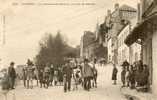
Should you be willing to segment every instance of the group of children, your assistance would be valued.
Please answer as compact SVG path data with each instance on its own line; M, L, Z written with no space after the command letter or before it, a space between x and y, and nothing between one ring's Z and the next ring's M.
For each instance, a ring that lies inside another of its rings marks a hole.
M136 62L132 65L131 65L126 61L123 62L122 66L121 77L122 87L130 87L132 89L137 89L138 91L142 91L147 92L149 89L149 69L147 65L143 64L143 63L141 60ZM114 66L112 76L112 80L114 80L114 84L116 84L118 70L114 64Z
M123 68L121 74L121 78L123 85L122 87L125 87L126 86L131 88L132 89L136 88L137 90L141 90L146 92L147 91L149 90L149 70L147 65L142 63L142 61L137 61L139 62L135 62L133 65L123 66Z

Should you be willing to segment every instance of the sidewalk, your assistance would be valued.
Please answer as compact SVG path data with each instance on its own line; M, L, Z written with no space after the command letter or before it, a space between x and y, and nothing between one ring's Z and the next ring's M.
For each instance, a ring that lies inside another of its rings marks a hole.
M127 98L132 97L135 99L133 100L157 100L157 98L153 95L150 93L137 92L134 88L134 90L129 89L131 88L124 87L126 88L121 88L121 91L123 95Z

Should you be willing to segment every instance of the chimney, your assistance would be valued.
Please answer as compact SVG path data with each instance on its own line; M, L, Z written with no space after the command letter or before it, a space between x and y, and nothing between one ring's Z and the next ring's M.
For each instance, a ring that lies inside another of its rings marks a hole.
M119 10L119 4L117 2L115 5L115 11L118 10Z

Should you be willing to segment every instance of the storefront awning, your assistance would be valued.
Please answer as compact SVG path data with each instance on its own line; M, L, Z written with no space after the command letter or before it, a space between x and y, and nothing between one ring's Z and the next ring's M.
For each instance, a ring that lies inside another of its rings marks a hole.
M133 44L138 38L139 40L141 33L142 35L142 29L144 25L145 27L144 22L142 22L136 26L132 31L126 38L125 41L124 41L127 46L129 46Z
M157 17L157 13L153 15L144 20L138 24L137 25L132 31L126 38L125 41L124 41L127 46L129 46L133 44L133 43L137 41L137 39L141 39L143 34L143 29L145 29L147 25L147 24L149 21L153 21L153 19Z

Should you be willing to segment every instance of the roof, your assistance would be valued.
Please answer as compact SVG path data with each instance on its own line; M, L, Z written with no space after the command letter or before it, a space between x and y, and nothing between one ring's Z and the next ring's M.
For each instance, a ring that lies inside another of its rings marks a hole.
M121 12L122 11L126 11L135 12L138 11L136 9L125 4L123 5L119 8ZM114 10L111 14L111 16L115 15L113 14L116 13L116 10Z
M137 10L136 9L125 4L121 6L120 9L120 10L131 11L136 12Z
M118 31L117 36L123 31L124 28L125 30L125 26L126 27L130 24L128 23L124 25L123 25L121 29Z

